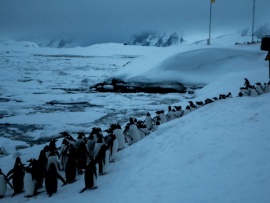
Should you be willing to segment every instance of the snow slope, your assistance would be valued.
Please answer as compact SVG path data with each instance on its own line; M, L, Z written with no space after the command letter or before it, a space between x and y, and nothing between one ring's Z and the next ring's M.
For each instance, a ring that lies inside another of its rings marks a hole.
M23 194L10 198L12 190L9 190L5 199L11 202L46 202L50 200L67 203L76 201L87 202L187 202L195 203L200 202L217 202L221 203L234 202L255 202L266 203L270 201L269 189L270 183L270 177L269 173L270 167L269 158L270 144L269 125L266 121L270 119L269 103L270 93L253 98L251 97L237 98L222 100L201 108L179 119L174 120L162 125L158 130L139 142L118 153L117 162L110 164L109 173L99 178L98 183L99 189L92 191L87 191L82 194L77 193L83 188L83 177L79 176L77 182L60 188L57 194L50 198L44 193L32 199L23 198ZM6 173L15 160L9 156L1 159L1 167ZM35 157L35 147L21 151L23 161L30 157Z

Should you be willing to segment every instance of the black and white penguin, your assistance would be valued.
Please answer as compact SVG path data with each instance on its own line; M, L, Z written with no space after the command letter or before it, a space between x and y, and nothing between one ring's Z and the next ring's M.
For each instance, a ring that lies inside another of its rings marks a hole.
M55 166L57 170L58 173L60 170L60 165L59 161L58 156L55 152L50 152L50 153L48 157L47 168L48 171L50 165L51 165L52 162Z
M89 136L86 140L86 145L88 153L88 155L94 157L94 150L96 142L96 140L95 140L93 135L89 135Z
M60 150L60 161L61 169L64 170L65 170L66 165L68 157L67 154L69 149L72 145L71 146L66 138L64 138L61 145Z
M256 85L256 87L255 88L259 95L263 94L264 93L263 86L262 87L261 83L257 82Z
M244 78L245 82L244 85L247 89L248 88L250 87L250 83L248 79L246 78Z
M45 150L43 149L42 151L41 149L38 160L38 164L40 168L40 170L43 175L43 179L45 178L45 174L47 170L47 168L48 158L47 158ZM42 184L40 185L38 186L40 187L42 186ZM41 182L43 183L43 181Z
M264 93L266 93L270 92L270 83L264 83L263 88Z
M182 117L182 116L184 112L185 111L183 111L181 106L174 106L175 110L176 108L175 116L178 118Z
M113 134L109 134L108 136L109 138L107 144L109 148L109 156L110 154L109 158L110 162L114 162L115 160L118 149L118 140L117 140L115 135Z
M100 136L97 140L97 142L95 144L94 149L94 153L92 154L94 154L93 158L96 158L97 154L98 154L101 147L104 143L102 138Z
M77 174L77 167L78 165L76 157L76 149L74 147L70 147L70 148L67 153L67 161L65 169L66 182L68 183L72 183L76 180Z
M112 132L116 137L116 138L118 141L118 150L122 150L125 146L125 139L123 131L120 125L118 124L117 123L114 127L113 132Z
M128 129L128 134L132 139L132 140L131 144L135 143L139 141L141 136L140 137L140 133L137 126L134 122L132 118L130 118L130 121Z
M85 134L83 132L79 132L78 135L76 142L76 146L78 149L81 143L82 142L83 142L85 138Z
M140 139L146 138L144 137L150 134L150 133L143 121L139 121L138 123L137 121L137 126L140 133Z
M153 132L157 130L161 123L160 122L160 118L158 118L154 124L152 130Z
M196 103L196 107L199 108L205 105L204 104L202 101L197 101Z
M187 115L188 114L192 111L190 106L188 106L190 105L186 106L186 108L183 114L183 116Z
M240 95L243 96L249 96L250 94L249 88L244 87L240 87L239 97Z
M107 145L106 144L102 144L102 145L99 150L98 154L97 154L95 159L99 166L99 174L103 175L107 173L108 173L109 157L109 150Z
M208 98L206 99L205 100L205 105L209 104L214 102L214 100Z
M191 101L187 101L189 102L189 105L192 112L194 110L197 109L196 105Z
M224 99L226 99L227 98L225 94L219 94L219 100Z
M98 174L97 172L95 160L91 157L90 158L90 162L87 164L86 169L84 174L84 178L85 186L80 192L81 193L88 189L96 189L97 187L97 182Z
M23 192L23 187L24 185L23 180L25 172L24 168L24 164L22 164L20 157L17 157L15 161L14 168L9 171L7 175L9 181L10 180L12 179L12 183L14 192L12 196L19 194Z
M159 111L159 115L161 123L166 123L167 122L167 118L165 114L164 110L160 110L162 111Z
M166 117L167 115L167 121L171 121L171 120L175 119L175 114L172 110L172 107L170 106L168 106L168 111Z
M35 178L34 180L33 169L30 162L30 165L26 167L25 168L25 173L23 181L24 183L24 190L26 194L25 198L26 197L32 197L36 195L37 193L37 184Z
M153 126L154 122L153 124L153 120L149 112L148 112L145 118L144 122L148 130L152 130Z
M0 170L0 199L1 199L5 196L7 188L7 183L13 190L13 187L9 181L8 180L7 176L3 173L1 169Z
M54 163L51 163L49 166L47 173L46 171L45 180L45 187L47 192L49 196L49 198L53 194L57 192L58 184L58 179L60 179L63 183L64 186L66 183L66 182L62 176L60 175L59 174Z
M80 175L86 167L87 161L88 152L87 149L86 145L84 141L80 142L80 144L77 150L77 156L78 168Z
M45 176L46 171L44 171L43 164L39 164L41 163L37 160L35 159L29 159L31 160L26 161L30 163L28 167L29 168L31 169L28 169L28 173L30 171L32 175L34 180L35 180L37 187L37 188L41 188L42 187Z
M259 94L256 89L255 86L251 86L249 89L249 96L254 97L258 96Z
M52 139L49 143L48 148L49 154L52 153L56 154L59 158L59 152L58 152L56 144L57 140L56 139Z
M226 95L226 98L233 98L231 92L227 92L229 93Z

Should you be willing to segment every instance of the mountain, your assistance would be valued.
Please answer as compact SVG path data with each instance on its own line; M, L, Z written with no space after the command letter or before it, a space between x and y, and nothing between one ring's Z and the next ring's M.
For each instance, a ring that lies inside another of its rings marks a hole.
M147 32L141 32L143 33L136 34L132 36L130 40L127 44L130 45L150 46L162 47L166 47L183 43L186 40L184 40L182 35L178 32L165 32L161 33Z

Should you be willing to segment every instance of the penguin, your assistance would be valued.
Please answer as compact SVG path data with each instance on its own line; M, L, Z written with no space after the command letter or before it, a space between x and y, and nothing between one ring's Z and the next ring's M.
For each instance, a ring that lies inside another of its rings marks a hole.
M70 147L70 148L67 154L67 161L65 169L66 182L69 183L74 183L72 182L76 181L77 173L77 168L78 164L76 158L76 151L74 147Z
M108 171L109 157L109 152L108 147L107 145L102 143L102 146L101 146L97 155L95 159L99 166L99 174L104 175L105 173L106 175Z
M25 173L23 181L24 183L24 190L26 194L25 198L26 197L29 198L35 196L37 193L37 183L35 179L34 178L33 174L33 170L31 166L31 162L29 165L30 166L25 167Z
M197 101L196 103L196 107L199 108L205 105L204 104L202 101Z
M76 142L76 148L80 148L79 147L81 143L82 142L83 142L85 138L85 134L83 132L79 132L78 135Z
M55 193L57 192L58 182L57 180L60 179L63 183L64 186L66 183L66 182L62 176L60 175L59 174L54 163L51 163L49 166L48 170L45 176L45 186L47 193L49 196L50 197Z
M38 185L39 188L42 187L43 181L44 177L45 179L45 174L47 170L47 168L48 158L47 158L45 150L43 149L42 151L41 149L38 160L38 165L40 169L41 174L43 175L42 182L39 184Z
M61 145L60 150L60 161L61 169L64 170L66 169L67 159L68 159L67 154L68 151L70 147L71 146L66 138L64 138Z
M138 128L134 122L132 118L130 118L130 124L128 128L128 134L132 139L131 145L132 144L138 142L140 139L140 133L138 129Z
M98 176L96 166L95 160L91 157L90 158L90 162L87 164L86 169L84 174L84 178L85 186L80 192L81 193L88 189L96 189L97 187L97 180Z
M7 183L13 190L13 187L9 181L8 180L7 176L3 173L1 169L0 170L0 199L1 199L5 196L7 188Z
M219 94L219 100L224 99L226 99L226 95L224 94Z
M161 123L166 123L167 122L167 118L165 114L164 110L160 110L162 111L159 111L159 116L161 120Z
M34 159L29 159L31 160L26 161L30 163L28 167L32 167L30 169L30 171L32 175L34 180L35 180L37 188L41 188L42 187L45 175L45 172L42 167L43 167L39 162L38 160Z
M49 153L50 155L52 153L58 156L59 158L59 153L57 149L56 144L57 140L56 139L52 139L50 142L48 147Z
M12 179L12 183L14 192L12 196L12 197L23 192L23 180L25 172L24 169L24 164L22 164L20 157L17 157L15 161L14 168L9 171L7 175L9 181L10 180Z
M114 162L115 160L116 154L118 150L118 140L117 140L115 135L113 134L109 134L108 137L110 137L108 143L107 142L109 149L110 154L109 158L110 162Z
M152 130L153 126L153 120L149 112L148 112L145 118L144 122L148 130Z
M242 96L249 96L250 94L249 88L244 87L240 87L240 91L239 94L240 92Z
M255 88L259 95L263 94L264 92L263 88L261 84L262 83L257 82L256 85L256 87Z
M189 107L190 105L191 111L192 111L198 108L196 106L192 101L188 101L189 103Z
M167 121L171 121L171 120L175 119L175 115L173 111L172 112L172 107L170 106L168 106L168 111L166 117L167 117Z
M258 96L259 94L254 86L251 86L249 89L249 96L254 97Z
M227 96L226 94L226 98L232 98L232 96L231 92L228 92Z
M137 124L138 129L140 133L140 139L146 138L145 137L145 136L150 134L150 133L143 121L139 121Z
M207 98L205 101L205 105L209 104L214 102L214 100Z
M50 164L51 166L51 163L55 164L55 166L57 170L58 173L60 170L60 166L57 154L53 152L50 152L49 157L48 155L47 169L48 171Z
M153 126L152 132L153 130L153 132L157 130L160 125L160 121L158 119Z
M93 135L89 135L89 137L87 139L86 148L87 146L88 155L92 156L93 158L94 156L94 149L96 141L95 139L94 141L94 136Z
M183 114L183 116L187 115L188 114L192 111L190 106L186 106L186 108Z
M244 78L245 82L244 85L247 89L248 88L250 87L250 83L248 79L246 78Z
M270 92L270 82L266 83L265 82L263 87L264 93L266 93Z
M113 133L116 137L116 138L118 141L118 151L121 150L125 147L125 139L123 131L121 128L122 127L118 124L116 124L114 128Z
M96 144L95 142L94 151L94 156L93 156L95 159L101 147L104 143L102 138L98 138Z
M86 167L87 160L87 156L88 152L84 141L82 141L79 146L77 150L77 158L78 166L79 174L81 174Z
M176 108L176 113L175 114L177 118L183 117L182 116L184 112L185 111L183 111L181 106L174 106L175 110Z

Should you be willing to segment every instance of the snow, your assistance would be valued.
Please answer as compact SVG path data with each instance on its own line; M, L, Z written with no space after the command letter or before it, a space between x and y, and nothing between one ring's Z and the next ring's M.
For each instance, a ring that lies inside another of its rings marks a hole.
M187 105L190 100L199 101L230 92L234 98L217 101L200 108L182 117L160 125L158 129L138 142L118 152L114 163L110 163L108 174L98 177L98 190L88 190L81 194L79 192L84 186L83 174L78 177L76 182L58 188L58 192L49 198L45 191L34 198L25 198L23 193L10 198L13 192L9 187L2 202L36 202L41 203L50 201L70 203L75 201L86 202L126 202L130 203L141 202L187 202L191 203L204 202L227 203L231 202L266 203L270 201L270 161L269 106L270 92L254 97L237 97L240 88L244 83L244 78L248 78L252 84L268 82L268 63L264 61L266 53L260 50L259 44L235 46L227 44L228 38L215 39L212 46L191 44L162 48L127 46L115 44L104 44L83 48L78 47L72 49L34 48L11 45L0 46L1 59L0 72L1 77L0 88L0 97L10 101L1 102L0 112L6 113L0 121L1 126L7 123L16 124L41 124L43 128L26 132L27 137L34 140L43 137L52 137L65 130L72 132L84 131L89 132L92 127L98 126L104 129L114 122L127 122L129 117L135 114L141 120L149 111L153 117L157 109L167 110L167 105ZM108 78L112 74L130 80L165 81L169 79L193 84L204 83L204 87L198 90L192 95L185 94L151 95L142 93L134 94L95 93L83 92L67 93L62 89L55 88L77 87L83 90L91 84ZM12 168L16 156L20 154L23 164L30 158L36 158L44 144L30 146L25 141L13 140L9 131L0 136L1 148L5 147L7 155L0 158L0 167L5 174ZM60 103L71 102L88 102L89 106L70 110L67 105L48 105L52 100ZM28 148L16 150L16 146L24 146ZM63 57L50 57L53 55L60 55ZM95 56L81 58L77 56ZM22 83L21 79L30 79ZM61 138L56 144L60 146Z

